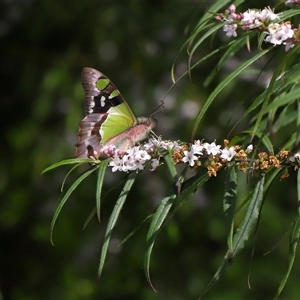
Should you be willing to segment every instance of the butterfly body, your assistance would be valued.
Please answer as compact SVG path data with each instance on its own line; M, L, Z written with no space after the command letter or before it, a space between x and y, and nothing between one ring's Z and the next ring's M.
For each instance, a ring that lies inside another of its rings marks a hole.
M76 151L74 156L77 158L82 157L99 157L102 148L108 145L112 145L119 149L126 150L141 141L147 138L152 129L156 126L157 122L153 117L145 118L146 117L137 118L119 92L107 77L97 70L90 68L84 68L82 72L82 84L85 91L85 118L80 122L78 135L79 139L76 145Z

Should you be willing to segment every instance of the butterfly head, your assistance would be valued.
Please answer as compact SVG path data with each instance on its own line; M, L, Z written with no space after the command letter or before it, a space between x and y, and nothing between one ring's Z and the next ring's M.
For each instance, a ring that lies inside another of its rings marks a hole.
M148 132L149 132L154 128L157 126L158 120L151 116L147 117L141 117L137 118L138 122L138 124L142 124L146 125L147 130L148 128Z

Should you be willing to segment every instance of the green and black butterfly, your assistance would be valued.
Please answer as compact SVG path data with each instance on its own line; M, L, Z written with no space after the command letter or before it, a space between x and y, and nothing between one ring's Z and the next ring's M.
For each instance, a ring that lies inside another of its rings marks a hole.
M104 146L110 145L114 146L118 149L126 150L141 141L147 138L152 129L156 126L157 122L153 117L145 117L137 118L127 103L123 98L120 93L112 83L105 75L93 68L84 68L81 75L82 83L85 93L85 118L80 122L78 135L79 139L76 145L76 151L74 156L77 158L82 158L99 157L101 150Z

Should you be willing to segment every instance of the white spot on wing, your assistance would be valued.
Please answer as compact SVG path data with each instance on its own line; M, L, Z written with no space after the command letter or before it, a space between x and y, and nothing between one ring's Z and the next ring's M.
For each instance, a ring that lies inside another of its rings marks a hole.
M106 99L103 95L100 99L101 103L101 107L104 107L105 105L105 101Z

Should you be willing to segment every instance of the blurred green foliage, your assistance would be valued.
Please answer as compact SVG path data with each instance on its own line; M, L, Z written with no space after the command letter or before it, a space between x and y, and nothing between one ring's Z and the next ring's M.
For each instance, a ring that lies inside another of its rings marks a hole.
M210 280L226 252L226 237L222 207L222 196L224 189L224 178L222 174L211 180L177 213L160 234L154 249L151 267L152 280L159 293L155 294L147 285L142 267L147 226L143 226L125 245L115 248L123 238L144 220L155 208L171 182L170 175L162 170L152 173L148 171L140 174L127 201L113 237L110 257L99 281L97 277L100 249L107 220L119 191L109 193L102 206L101 223L94 219L83 232L82 226L95 204L95 177L90 177L82 184L63 209L54 232L55 248L49 243L50 223L60 192L60 185L69 168L61 168L40 177L42 170L52 163L71 157L74 153L78 124L83 116L83 91L79 80L82 67L89 66L99 69L113 81L138 116L151 114L171 85L170 70L175 58L186 39L185 30L193 26L209 6L209 1L103 1L1 1L0 6L0 30L1 46L0 66L1 86L0 103L2 139L0 171L0 285L3 299L195 299ZM267 197L257 237L253 243L256 251L251 255L251 245L241 254L219 283L207 295L206 299L268 299L274 295L285 271L288 249L284 237L294 216L297 204L295 182L292 175L289 180L279 181ZM219 59L215 57L192 72L192 81L187 77L180 81L165 99L165 110L157 116L159 123L156 133L164 138L189 140L195 114L211 91L227 73L222 71L210 86L204 87L203 82ZM219 144L227 137L243 106L242 101L251 101L251 97L264 89L264 85L241 78L234 86L230 86L207 113L196 138L219 139ZM299 264L296 264L283 294L285 299L297 298L300 292L298 281ZM211 44L195 53L195 61L228 40L221 34ZM187 57L183 52L177 60L175 72L178 77L186 70ZM119 174L108 174L105 187L107 191L123 177ZM277 135L273 145L280 147L289 133L288 129ZM263 7L272 3L264 1L248 1L248 7ZM250 55L245 48L241 56L234 58L231 65ZM248 119L235 128L234 133L246 129ZM247 182L245 175L240 175L239 182ZM250 267L251 290L247 285Z

